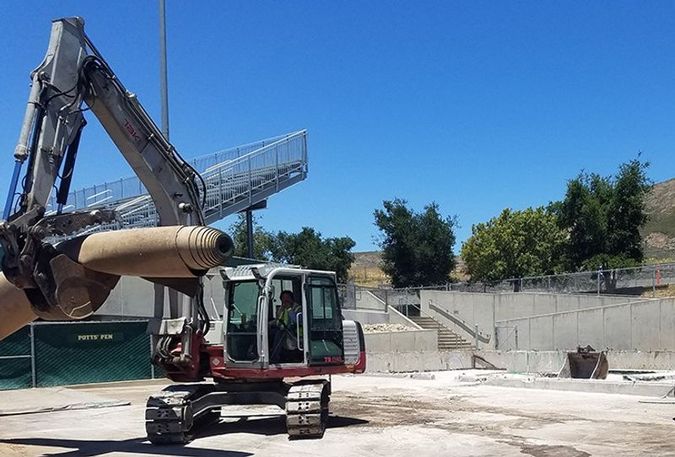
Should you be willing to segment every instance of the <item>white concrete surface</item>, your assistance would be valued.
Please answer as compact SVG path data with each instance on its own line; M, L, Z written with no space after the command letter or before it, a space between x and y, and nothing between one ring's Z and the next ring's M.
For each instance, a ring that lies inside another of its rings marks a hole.
M569 379L563 379L526 375L504 374L491 374L481 381L487 385L509 387L550 390L629 395L634 395L658 398L665 396L673 387L673 382L651 381L642 381L634 382L622 380L609 380Z
M60 456L193 456L240 457L247 456L302 457L319 455L323 457L366 456L378 457L439 456L575 457L598 456L634 457L639 455L660 456L675 456L675 443L672 439L673 423L673 405L638 403L642 397L619 395L565 392L485 386L471 382L476 372L446 372L422 379L360 375L335 377L329 425L323 440L288 441L285 433L283 418L275 408L226 407L220 423L201 430L188 446L154 447L144 440L144 405L146 396L162 386L157 383L141 383L79 389L83 392L132 402L130 406L103 409L68 411L0 418L0 455L9 457L43 455ZM44 395L41 390L35 390L34 396Z

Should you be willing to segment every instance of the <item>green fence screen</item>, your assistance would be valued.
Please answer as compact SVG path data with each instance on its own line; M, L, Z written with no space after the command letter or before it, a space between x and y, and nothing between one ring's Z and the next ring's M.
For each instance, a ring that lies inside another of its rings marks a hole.
M153 374L150 357L150 338L146 333L147 321L89 322L41 323L33 324L35 376L35 387L39 387L140 379L149 379ZM31 344L30 325L0 342L0 389L26 388L32 386L31 363Z
M31 350L30 327L26 326L0 342L0 389L10 389L27 388L32 386L31 365Z

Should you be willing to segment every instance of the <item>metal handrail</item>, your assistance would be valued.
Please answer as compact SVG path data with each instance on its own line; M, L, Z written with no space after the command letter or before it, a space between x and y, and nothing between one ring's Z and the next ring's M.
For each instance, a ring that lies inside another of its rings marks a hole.
M201 176L206 186L203 190L206 204L203 210L206 216L207 223L211 223L237 211L244 209L305 178L307 172L306 129L295 132L239 148L230 150L231 154L245 152L238 157L228 159L210 166ZM129 178L113 182L117 189L106 188L109 183L71 192L71 196L75 199L74 209L86 206L114 208L118 215L118 221L87 229L87 233L125 228L156 226L158 221L157 212L149 195L145 191L138 178ZM195 160L201 162L224 159L221 152ZM105 205L101 199L93 203L88 202L105 194ZM132 189L131 195L126 193L127 187Z
M491 336L485 336L477 330L477 326L472 330L468 324L460 318L457 318L453 316L447 315L442 316L448 318L454 322L454 318L463 323L460 327L465 331L471 335L474 340L474 344L477 346L478 341L485 343L489 343ZM433 316L427 313L422 310L421 305L411 303L406 305L406 307L411 306L419 311L421 317L426 317L431 319L435 322L440 326L447 329L449 332L457 333L440 322ZM457 335L460 337L462 335Z

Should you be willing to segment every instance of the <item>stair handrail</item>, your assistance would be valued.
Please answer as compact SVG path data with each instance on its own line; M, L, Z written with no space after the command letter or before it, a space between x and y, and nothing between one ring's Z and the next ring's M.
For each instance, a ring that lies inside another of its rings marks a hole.
M438 307L430 303L430 309L432 309L454 323L459 327L470 335L475 341L479 341L486 344L490 342L492 334L486 335L477 330L477 324L472 329L471 324L456 316L451 315ZM411 303L405 305L406 307L411 306L419 311L421 317L427 317L432 319L441 326L451 331L453 331L442 323L438 321L435 317L423 311L420 305Z
M441 308L433 304L431 299L428 307L445 318L451 321L474 338L483 343L489 343L491 339L491 334L486 335L479 331L478 330L478 326L474 324L472 328L470 323L457 316L451 314L447 312ZM432 315L428 317L434 318Z
M287 143L296 138L306 136L307 132L306 130L301 130L299 131L293 132L286 135L276 141L238 157L210 167L202 174L203 178L206 173L213 173L221 168L228 167L235 167L238 163L246 162L253 158L264 154L282 144ZM306 149L303 144L303 158L305 157Z

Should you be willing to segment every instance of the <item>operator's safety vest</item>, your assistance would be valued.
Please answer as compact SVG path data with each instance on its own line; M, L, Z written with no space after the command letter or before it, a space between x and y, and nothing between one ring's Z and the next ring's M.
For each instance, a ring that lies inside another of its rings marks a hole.
M301 306L297 304L293 304L290 308L282 308L278 317L278 321L284 324L287 328L291 328L291 314L290 316L291 311L295 313L297 320L297 315L301 310Z
M281 323L290 331L284 339L284 348L288 350L297 350L297 343L295 338L296 326L291 321L291 312L294 312L297 321L297 314L301 312L301 306L297 304L293 304L290 308L282 308L278 316L278 321ZM302 320L299 323L299 337L303 338L303 331Z

